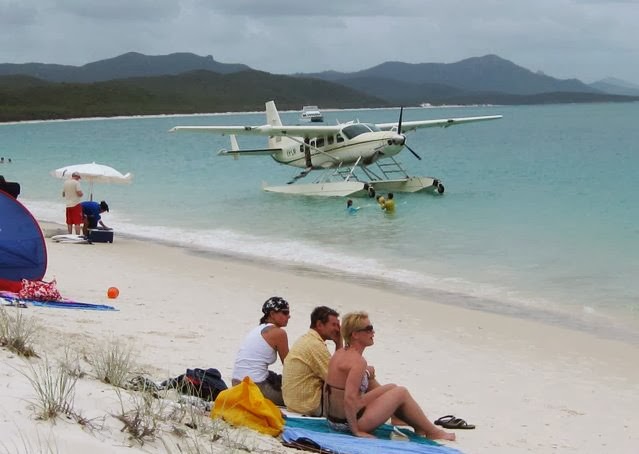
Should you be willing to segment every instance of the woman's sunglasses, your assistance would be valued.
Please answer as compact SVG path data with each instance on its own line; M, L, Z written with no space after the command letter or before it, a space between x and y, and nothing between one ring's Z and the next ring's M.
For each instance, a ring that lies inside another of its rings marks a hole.
M366 327L360 328L355 331L357 332L373 332L374 330L374 329L373 325L367 325Z

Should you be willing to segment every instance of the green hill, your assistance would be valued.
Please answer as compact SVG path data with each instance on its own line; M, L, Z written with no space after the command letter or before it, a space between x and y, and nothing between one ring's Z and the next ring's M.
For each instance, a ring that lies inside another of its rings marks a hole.
M176 114L263 110L265 101L276 100L279 109L298 109L307 104L314 104L324 108L352 108L386 106L385 101L334 83L319 80L276 75L252 70L228 74L223 74L199 70L178 75L124 79L86 84L72 83L52 83L25 76L0 76L0 122L13 121L131 115Z

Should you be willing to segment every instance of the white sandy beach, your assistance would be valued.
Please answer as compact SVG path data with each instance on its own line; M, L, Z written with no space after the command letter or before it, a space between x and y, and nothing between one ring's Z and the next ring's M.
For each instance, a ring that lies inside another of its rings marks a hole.
M115 305L120 311L106 312L30 307L24 311L41 326L35 348L42 357L59 358L67 345L85 353L117 339L133 346L140 369L159 379L175 376L192 367L217 367L229 385L235 351L246 332L259 321L262 302L275 294L290 301L292 317L287 328L290 344L308 329L310 311L317 305L330 305L342 314L354 310L367 310L375 327L375 345L364 353L382 382L393 382L407 386L432 419L451 413L477 426L477 430L459 431L454 446L465 453L563 452L588 453L635 453L639 445L639 347L539 323L448 306L387 290L277 266L194 253L185 249L118 237L113 244L59 244L47 239L49 263L46 281L55 278L63 296L78 301ZM64 453L167 452L159 440L139 445L129 442L120 422L110 415L119 404L111 387L88 376L78 381L74 408L88 418L105 417L103 427L91 432L64 418L55 423L35 420L29 404L34 392L19 371L25 369L24 360L5 349L0 349L0 435L0 452L50 452L24 449L25 440L38 447L37 436ZM263 452L301 452L282 447L274 438L258 437L255 442ZM113 285L120 289L120 297L108 300L105 292Z

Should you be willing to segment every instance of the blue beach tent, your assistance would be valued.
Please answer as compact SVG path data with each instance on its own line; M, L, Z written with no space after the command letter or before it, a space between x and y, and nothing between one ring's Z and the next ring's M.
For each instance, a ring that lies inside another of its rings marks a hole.
M21 287L21 279L40 280L44 277L47 266L47 259L46 246L42 232L37 222L29 211L16 199L0 189L0 290L14 290Z

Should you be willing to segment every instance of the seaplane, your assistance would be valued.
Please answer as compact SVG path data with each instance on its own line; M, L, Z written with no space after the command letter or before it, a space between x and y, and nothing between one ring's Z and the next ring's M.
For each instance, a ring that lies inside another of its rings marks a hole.
M395 156L405 148L418 159L423 159L408 145L405 133L423 128L434 127L447 127L462 124L500 119L501 115L413 121L402 122L403 108L400 109L398 122L377 124L354 121L332 125L283 125L274 101L267 101L265 107L267 124L252 126L175 126L169 131L212 133L230 136L231 149L222 149L217 154L223 156L269 156L278 163L301 168L301 172L282 186L263 186L263 191L314 196L373 197L380 192L429 192L435 194L443 194L445 189L440 179L432 177L410 176ZM267 147L259 149L240 149L237 140L238 135L268 137ZM299 181L310 175L317 175L313 182L305 183Z

